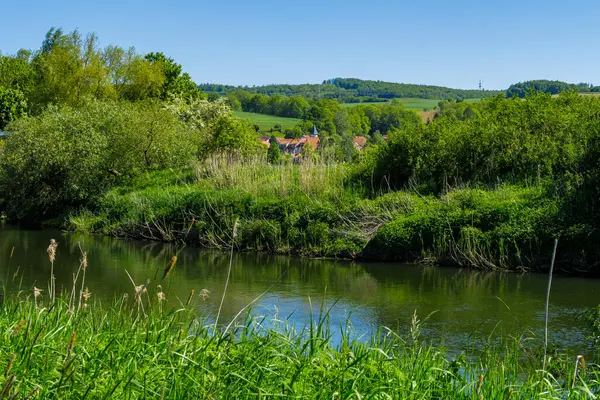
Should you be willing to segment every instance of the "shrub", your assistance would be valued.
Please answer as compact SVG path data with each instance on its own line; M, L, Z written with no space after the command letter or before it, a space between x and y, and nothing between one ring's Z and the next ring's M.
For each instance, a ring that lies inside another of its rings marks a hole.
M192 154L189 131L170 113L153 104L107 103L93 101L80 108L52 107L37 117L22 119L11 124L1 164L0 189L6 198L9 217L19 220L24 219L35 221L51 218L72 207L82 206L116 182L135 176L144 171L181 165L188 163Z

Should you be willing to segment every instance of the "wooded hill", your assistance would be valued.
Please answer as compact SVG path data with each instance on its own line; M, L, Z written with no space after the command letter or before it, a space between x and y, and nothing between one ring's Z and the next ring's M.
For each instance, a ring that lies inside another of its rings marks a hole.
M456 89L438 86L397 83L349 78L326 79L322 84L302 84L296 85L278 84L259 86L234 86L214 84L199 84L200 89L208 93L227 94L242 90L255 94L293 96L299 96L310 98L334 99L342 103L379 102L397 98L414 98L448 100L462 100L472 98L486 98L495 96L504 92L493 90L470 90Z

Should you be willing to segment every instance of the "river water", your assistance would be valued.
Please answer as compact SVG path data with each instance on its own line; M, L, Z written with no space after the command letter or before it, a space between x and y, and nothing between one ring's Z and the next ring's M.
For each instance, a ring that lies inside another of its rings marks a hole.
M450 351L459 351L476 339L484 338L492 332L515 335L525 335L540 339L543 333L545 293L548 281L546 275L482 272L473 270L430 267L392 263L359 263L246 253L233 254L231 276L220 320L226 324L243 308L267 290L252 306L253 315L282 319L287 318L297 326L304 326L310 321L311 309L317 315L321 304L331 308L330 319L333 331L343 322L350 321L354 334L360 337L369 335L381 327L387 327L404 334L410 329L412 316L416 312L421 322L422 336L430 342L443 345ZM42 295L46 297L51 266L46 251L51 237L59 242L55 265L57 291L70 290L73 274L79 266L80 247L88 252L86 284L92 294L92 299L109 302L125 293L133 294L133 287L126 270L138 285L150 278L149 293L155 297L159 283L172 307L186 302L191 291L195 292L194 304L208 320L214 317L219 307L230 261L230 254L168 244L129 240L48 230L20 230L7 225L0 228L0 275L10 289L28 292L35 286L43 289ZM589 351L587 324L576 316L585 309L600 304L600 280L555 276L552 288L549 323L550 343L574 354L584 354ZM164 282L159 279L174 254L178 256L176 266ZM210 293L207 298L197 296L204 289Z

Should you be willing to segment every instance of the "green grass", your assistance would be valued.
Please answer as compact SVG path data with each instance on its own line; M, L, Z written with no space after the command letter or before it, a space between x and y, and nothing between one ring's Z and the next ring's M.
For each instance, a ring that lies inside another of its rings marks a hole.
M225 157L213 157L192 170L155 172L138 178L129 184L113 188L96 203L93 212L87 211L69 216L71 230L168 241L180 241L212 248L228 248L233 224L238 220L240 234L235 245L239 249L318 256L447 264L488 269L544 268L547 264L554 233L559 224L557 200L548 196L543 184L529 187L503 186L493 190L456 189L441 197L427 196L408 191L385 193L373 199L365 198L364 187L352 185L352 169L346 165L330 165L319 163L269 165L260 160L235 160ZM568 254L567 249L579 239L576 233L561 238L562 254L575 266L579 259Z
M234 111L234 115L238 117L247 119L253 123L259 125L261 132L267 132L271 129L276 125L280 125L282 129L291 128L293 127L302 120L295 118L287 118L268 115L262 114L245 112L241 111Z
M112 305L86 300L81 307L70 301L71 296L62 294L52 303L43 291L41 297L34 297L33 290L5 291L0 307L0 359L3 373L0 377L1 397L11 398L68 399L138 399L142 398L195 399L247 399L270 398L311 399L339 398L348 399L372 398L377 399L589 399L600 389L598 367L591 363L586 367L556 351L551 352L546 371L542 370L539 344L512 331L510 336L489 338L481 345L466 344L464 353L450 356L441 348L422 343L420 336L421 323L415 314L408 334L403 337L385 329L359 341L348 323L339 324L340 334L335 341L327 311L323 306L311 319L309 326L293 327L284 319L253 319L247 316L231 321L223 321L217 330L198 311L203 300L193 295L177 309L168 309L162 303L172 295L161 291L156 282L148 282L145 292L116 293Z

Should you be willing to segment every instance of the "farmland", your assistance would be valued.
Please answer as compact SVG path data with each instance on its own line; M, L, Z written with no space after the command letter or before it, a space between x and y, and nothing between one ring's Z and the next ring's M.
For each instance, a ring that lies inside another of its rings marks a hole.
M259 126L261 132L265 132L269 131L276 125L280 125L282 129L289 128L293 127L302 120L295 118L288 118L268 115L262 114L239 111L233 111L234 115L240 118L244 118L249 120L253 123Z

